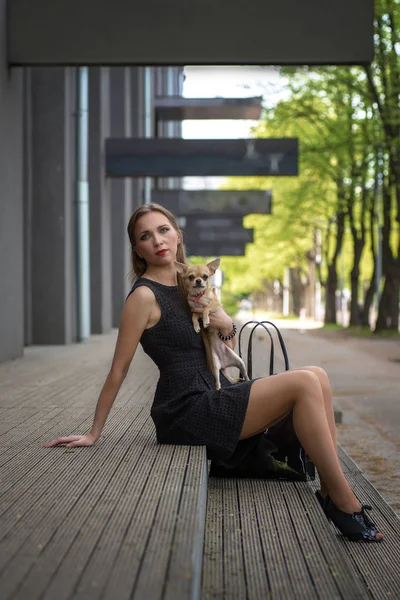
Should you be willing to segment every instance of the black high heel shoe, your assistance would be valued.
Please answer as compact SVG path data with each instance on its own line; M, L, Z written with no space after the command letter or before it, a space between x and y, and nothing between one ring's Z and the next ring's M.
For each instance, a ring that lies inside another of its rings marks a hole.
M325 514L326 514L326 512L325 508L327 500L329 497L328 495L324 497L320 492L320 490L316 490L315 493L315 495L321 507Z
M342 511L335 505L328 495L325 499L324 511L326 515L334 524L341 533L351 541L374 541L379 542L383 540L376 538L378 532L376 526L365 513L366 510L372 510L372 507L362 504L360 512L348 513Z

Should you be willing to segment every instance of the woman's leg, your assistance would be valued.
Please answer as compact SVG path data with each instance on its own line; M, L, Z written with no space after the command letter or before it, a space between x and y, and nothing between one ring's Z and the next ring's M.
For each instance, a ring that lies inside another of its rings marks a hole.
M322 390L325 412L328 422L330 432L335 449L337 453L337 442L335 418L334 414L332 392L328 375L323 368L316 366L307 366L302 368L299 370L305 370L313 372L318 378ZM324 497L328 492L326 485L320 473L319 474L321 493ZM294 369L295 371L299 369Z
M248 406L241 434L241 440L263 431L278 418L282 417L293 409L293 421L295 430L301 444L316 466L333 501L342 511L352 513L360 510L360 506L349 486L341 469L325 411L322 389L317 375L309 370L296 370L257 380L252 385Z

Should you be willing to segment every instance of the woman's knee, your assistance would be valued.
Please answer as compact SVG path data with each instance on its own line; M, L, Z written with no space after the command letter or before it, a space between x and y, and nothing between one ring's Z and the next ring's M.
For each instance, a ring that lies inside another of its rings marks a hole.
M330 388L330 382L329 377L326 371L322 367L316 366L308 366L303 368L305 369L303 370L307 370L313 373L317 376L320 383L322 387L325 387Z
M299 397L304 398L309 401L312 401L320 403L323 402L323 396L321 383L319 378L317 374L312 370L305 369L301 369L297 371L298 375Z

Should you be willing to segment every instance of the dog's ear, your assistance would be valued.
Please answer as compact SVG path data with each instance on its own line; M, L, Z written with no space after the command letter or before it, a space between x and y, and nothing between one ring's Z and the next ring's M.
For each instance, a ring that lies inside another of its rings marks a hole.
M214 274L218 268L220 264L220 258L217 258L207 264L207 266L211 273Z
M186 272L188 268L188 265L174 261L175 266L177 271L181 276L185 276Z

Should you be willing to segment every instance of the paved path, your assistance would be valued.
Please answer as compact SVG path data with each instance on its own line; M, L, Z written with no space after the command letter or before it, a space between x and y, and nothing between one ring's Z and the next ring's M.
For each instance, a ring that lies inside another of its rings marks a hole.
M343 411L343 423L338 426L338 440L398 514L400 513L400 340L388 340L350 337L341 332L317 330L314 323L299 323L299 321L273 320L282 330L288 349L292 368L315 364L325 368L330 377L334 394L335 407ZM263 367L258 363L257 370L253 372L253 376L259 376L266 373L268 357ZM265 341L261 333L257 341L260 353ZM282 361L278 366L282 369Z

